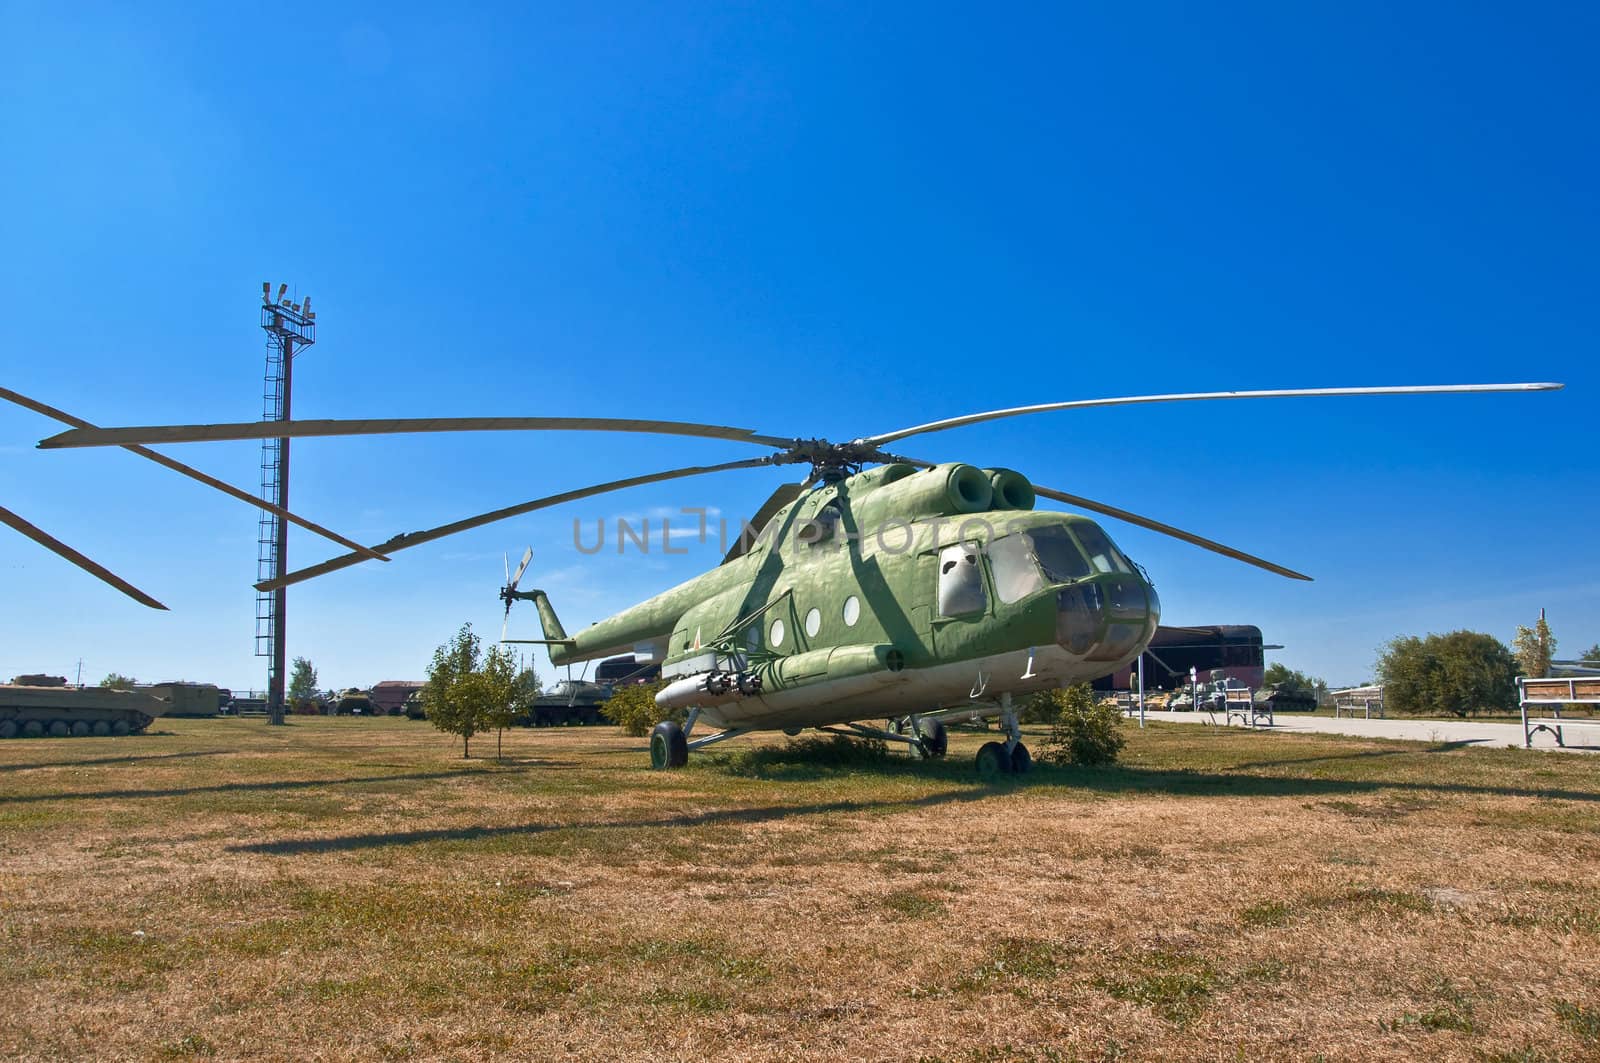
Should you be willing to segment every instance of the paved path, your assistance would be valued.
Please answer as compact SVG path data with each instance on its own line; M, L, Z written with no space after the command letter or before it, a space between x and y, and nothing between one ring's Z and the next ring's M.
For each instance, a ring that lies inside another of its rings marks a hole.
M1323 733L1438 743L1460 743L1477 745L1487 748L1511 746L1522 749L1524 743L1521 723L1392 719L1338 718L1307 716L1285 712L1276 714L1273 731L1291 733ZM1571 752L1600 753L1600 726L1571 727L1565 731L1568 746L1558 748L1549 732L1538 732L1534 738L1534 748ZM1173 723L1210 724L1211 718L1207 713L1148 711L1147 719ZM1224 716L1220 712L1214 717L1218 726L1223 725ZM1129 719L1136 721L1136 713Z

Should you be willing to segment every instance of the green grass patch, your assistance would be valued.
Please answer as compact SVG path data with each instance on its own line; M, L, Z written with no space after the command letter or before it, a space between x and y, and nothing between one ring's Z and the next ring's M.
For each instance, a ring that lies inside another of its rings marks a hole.
M1052 979L1068 968L1072 952L1058 943L1039 939L1007 938L998 943L983 962L963 973L951 987L959 992L981 992L1003 987L1017 988L1021 983Z
M1200 958L1173 952L1155 951L1136 957L1136 971L1124 976L1099 976L1092 983L1115 999L1144 1006L1163 1018L1180 1026L1186 1025L1206 1008L1220 980L1210 963Z
M1291 909L1287 903L1275 901L1257 903L1246 908L1240 914L1240 922L1247 927L1256 928L1279 927L1286 925L1289 920Z
M1577 1038L1592 1045L1600 1045L1600 1008L1582 1006L1565 1001L1558 1001L1555 1006L1555 1013L1563 1025Z
M883 900L884 908L901 917L911 919L926 918L943 914L946 910L944 903L936 897L923 890L903 890L890 893Z

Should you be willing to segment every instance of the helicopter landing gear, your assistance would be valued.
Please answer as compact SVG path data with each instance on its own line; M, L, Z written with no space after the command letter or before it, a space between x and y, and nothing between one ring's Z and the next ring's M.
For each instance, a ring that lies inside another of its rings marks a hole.
M651 733L650 748L651 767L655 770L668 770L685 766L687 761L688 751L687 739L682 726L671 720L658 723Z
M975 760L975 767L980 778L988 780L1003 774L1026 774L1032 767L1031 754L1021 740L1021 731L1010 693L1001 694L1002 711L1000 719L1007 736L1005 743L991 741L981 746Z
M668 770L682 767L686 764L689 751L697 750L745 733L748 729L732 728L690 741L688 735L699 715L699 709L691 709L685 724L681 726L674 721L664 721L656 725L651 734L650 751L652 768L656 770Z
M1002 743L991 741L981 745L975 759L975 765L978 776L984 780L991 780L1002 774L1008 774L1010 770L1010 755Z
M910 755L915 759L939 759L945 756L948 748L948 731L941 721L912 716L890 720L887 727L887 732L907 744Z
M1001 695L1002 714L1001 722L1007 733L1005 749L1009 759L1008 768L1014 774L1025 774L1031 769L1032 763L1031 755L1026 746L1021 743L1021 733L1017 715L1013 706L1011 694L1008 692Z

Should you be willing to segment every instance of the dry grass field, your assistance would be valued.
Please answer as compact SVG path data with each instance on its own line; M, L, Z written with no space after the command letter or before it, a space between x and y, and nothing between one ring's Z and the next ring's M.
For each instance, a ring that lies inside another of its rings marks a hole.
M650 773L640 743L603 728L507 733L505 761L460 758L459 743L408 720L299 719L279 730L251 720L161 721L147 737L0 742L0 1058L554 1059L903 1059L907 1060L1316 1059L1578 1060L1600 1058L1600 762L1593 758L1176 727L1131 732L1124 764L1111 770L1040 769L1024 781L980 786L969 769L979 735L956 735L950 761L933 767L778 740L716 747L679 773Z

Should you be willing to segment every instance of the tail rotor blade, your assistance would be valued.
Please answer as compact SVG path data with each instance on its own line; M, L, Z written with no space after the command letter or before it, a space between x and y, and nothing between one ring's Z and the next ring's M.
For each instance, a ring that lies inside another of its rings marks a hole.
M512 590L515 590L528 567L531 561L533 554L531 546L526 549L513 577L509 580L509 585Z

